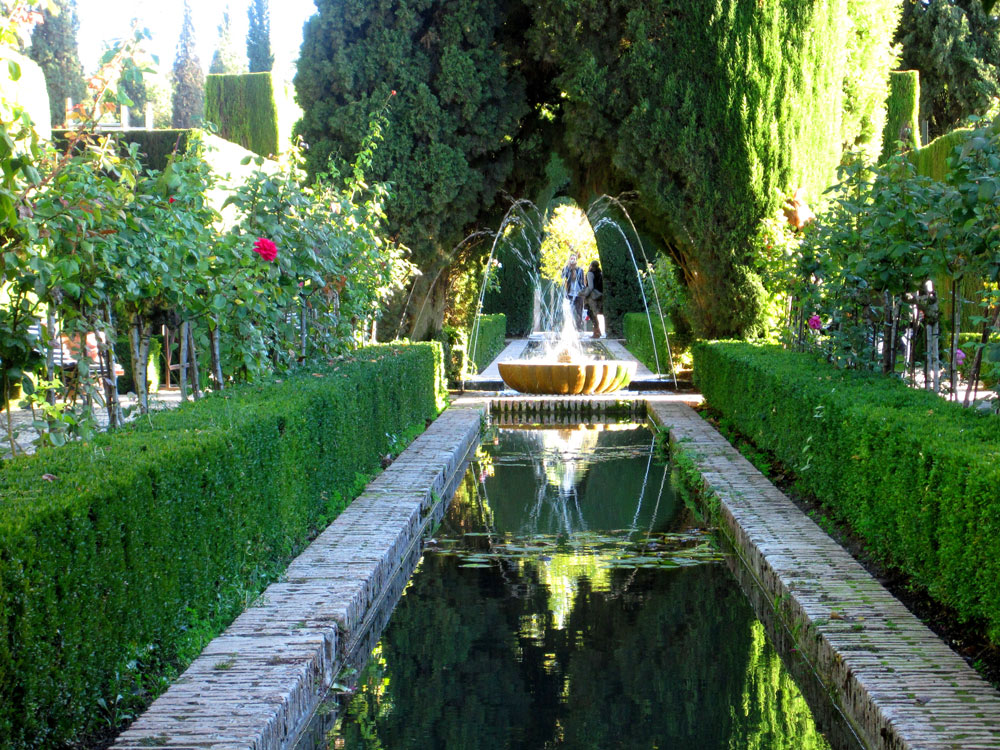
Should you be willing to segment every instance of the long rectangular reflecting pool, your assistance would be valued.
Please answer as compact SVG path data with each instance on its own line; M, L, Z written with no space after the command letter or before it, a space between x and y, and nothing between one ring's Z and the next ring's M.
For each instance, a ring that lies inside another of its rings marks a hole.
M487 433L440 526L426 542L422 558L377 643L358 659L359 671L343 675L298 748L492 750L531 748L835 748L860 748L836 711L802 676L793 654L780 656L728 565L720 542L705 525L695 504L672 482L671 468L649 427L630 423L582 425L570 428L494 429Z

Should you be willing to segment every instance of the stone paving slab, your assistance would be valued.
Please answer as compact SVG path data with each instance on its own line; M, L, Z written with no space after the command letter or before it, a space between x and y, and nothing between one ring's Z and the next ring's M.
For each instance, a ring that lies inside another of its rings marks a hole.
M649 413L657 423L669 427L672 442L695 461L707 490L720 500L718 521L744 563L772 600L782 620L794 636L796 647L816 671L862 739L872 748L918 748L937 749L1000 748L1000 695L871 576L858 562L814 523L702 418L682 403L649 402Z
M364 629L372 622L384 622L395 603L391 591L399 595L419 557L419 540L445 493L459 480L465 459L477 442L485 406L474 401L450 407L387 468L288 568L282 581L274 583L221 635L212 641L174 684L116 740L112 750L164 747L174 750L289 750L343 665L352 644L364 643Z

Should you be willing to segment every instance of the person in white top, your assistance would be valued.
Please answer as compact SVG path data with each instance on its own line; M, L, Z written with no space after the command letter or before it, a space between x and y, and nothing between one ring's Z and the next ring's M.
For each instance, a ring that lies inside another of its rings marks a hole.
M578 329L582 327L582 321L584 301L582 294L585 284L584 271L577 264L578 254L572 251L561 273L565 293L572 306L575 324Z

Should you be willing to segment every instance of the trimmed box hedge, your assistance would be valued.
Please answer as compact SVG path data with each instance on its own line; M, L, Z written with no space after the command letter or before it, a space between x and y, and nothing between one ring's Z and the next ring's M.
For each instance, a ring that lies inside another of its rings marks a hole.
M506 345L506 316L502 313L489 315L480 315L470 334L469 350L473 357L472 361L475 367L475 372L482 372L504 349ZM477 336L475 340L471 339L473 335Z
M205 87L205 121L215 124L221 137L265 157L273 156L279 152L279 136L278 117L271 72L238 74L214 74L206 76Z
M399 448L404 435L416 433L443 405L441 348L437 343L367 347L320 370L307 371L270 385L235 388L145 419L86 444L77 443L2 463L0 472L0 745L5 749L68 746L107 726L119 693L156 682L156 672L136 678L136 660L154 662L162 673L178 667L185 648L191 649L191 631L216 619L223 594L235 587L250 602L267 582L260 570L285 564L317 530L339 513L358 489L358 475L377 471L382 455Z
M694 346L695 383L707 400L757 445L770 451L796 472L798 484L850 524L876 556L906 572L938 601L954 608L961 618L982 620L992 641L1000 643L1000 490L1000 419L949 403L928 392L913 390L900 381L875 374L838 370L810 355L744 343L712 342Z
M626 313L623 318L623 330L626 348L652 372L657 372L657 357L659 361L659 371L665 373L670 371L667 343L658 317L653 320L652 328L656 346L655 353L653 345L654 339L651 335L649 317L644 313ZM668 335L673 333L673 324L666 316L663 321L667 328Z

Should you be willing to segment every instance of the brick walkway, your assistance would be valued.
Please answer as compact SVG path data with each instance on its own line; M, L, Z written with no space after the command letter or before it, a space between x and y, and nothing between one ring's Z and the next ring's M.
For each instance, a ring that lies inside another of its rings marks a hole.
M808 660L869 748L908 748L945 749L1000 748L1000 695L884 588L866 570L753 467L718 432L682 403L649 403L649 412L658 423L669 427L673 446L692 458L703 477L705 488L721 501L718 522L758 584L771 596L800 653Z

